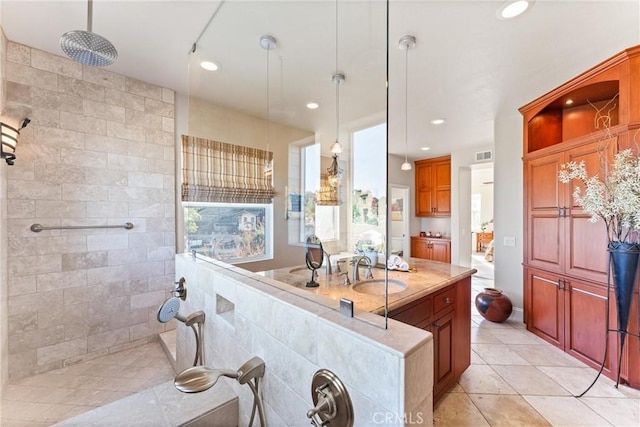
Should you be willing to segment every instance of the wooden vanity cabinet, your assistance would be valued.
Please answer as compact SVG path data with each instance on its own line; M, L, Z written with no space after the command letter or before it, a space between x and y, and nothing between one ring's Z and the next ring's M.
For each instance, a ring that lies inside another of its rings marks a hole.
M633 142L640 123L640 45L625 50L590 69L555 89L520 108L523 118L524 202L524 318L527 329L598 370L603 361L605 343L608 339L609 353L604 363L604 374L615 379L617 375L619 350L617 333L606 333L607 291L607 234L602 220L594 224L575 202L572 195L577 182L563 184L557 179L562 163L584 161L590 177L605 170L618 150L631 148L638 154L638 149ZM640 389L640 341L636 336L628 335L622 359L621 381ZM609 297L610 329L616 329L615 299L611 290ZM638 292L633 295L632 313L638 313ZM597 118L597 110L606 115L607 129L602 128L603 117ZM629 325L629 332L637 333L638 324L632 320Z
M447 217L451 216L451 161L450 156L437 157L439 158L419 160L415 162L415 186L416 216L421 217Z
M599 367L604 357L605 339L609 340L609 349L617 349L618 343L616 334L610 334L605 338L607 307L606 288L599 285L567 276L530 268L525 268L526 281L525 286L527 303L527 329L587 364ZM615 374L614 367L615 360L611 356L611 350L607 355L604 366L604 373L609 376ZM611 290L609 317L610 325L616 325L615 304L613 290Z
M420 258L447 263L451 263L451 243L449 239L435 238L430 238L415 236L411 236L411 257Z
M434 388L434 402L438 401L458 380L462 374L470 364L470 352L471 340L470 333L471 311L471 296L470 292L471 278L468 277L460 281L394 310L389 313L390 318L412 325L431 332L433 336Z

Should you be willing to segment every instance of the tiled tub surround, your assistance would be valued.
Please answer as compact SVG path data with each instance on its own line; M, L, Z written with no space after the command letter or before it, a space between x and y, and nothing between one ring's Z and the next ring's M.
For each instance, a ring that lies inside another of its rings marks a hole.
M176 256L176 277L185 277L189 294L179 310L183 315L201 309L207 314L204 328L205 366L235 369L255 355L265 360L264 397L268 425L308 425L307 410L312 408L311 381L313 374L320 368L330 369L345 383L353 402L356 426L419 424L430 425L432 421L433 353L432 334L391 320L387 330L355 318L347 318L335 310L305 298L305 292L257 274L216 261L206 261L183 254ZM191 365L195 349L193 334L185 328L177 328L177 368L184 369ZM228 380L239 397L240 425L248 423L253 396L248 388ZM215 387L204 393L215 393ZM370 314L370 318L380 318Z
M7 105L26 105L32 109L31 124L22 131L15 164L7 169L7 227L2 227L0 239L8 241L8 364L10 380L47 371L149 342L168 327L156 321L155 311L174 281L175 233L174 159L175 155L174 118L174 91L113 73L106 69L87 67L65 58L8 42L5 78ZM45 226L122 224L134 222L133 230L116 229L78 230L31 232L29 226L36 222Z

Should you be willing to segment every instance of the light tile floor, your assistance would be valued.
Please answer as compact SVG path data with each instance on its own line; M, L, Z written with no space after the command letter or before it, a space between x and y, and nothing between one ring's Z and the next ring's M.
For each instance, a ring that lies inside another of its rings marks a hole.
M174 378L175 372L158 341L45 373L21 379L8 384L3 392L3 399L0 403L0 427L34 427L47 426L154 386Z
M581 399L572 396L583 392L594 379L597 371L585 365L527 331L522 321L522 313L516 312L507 322L500 324L492 323L479 316L472 303L472 364L462 376L459 382L434 408L434 423L436 427L449 426L640 426L640 392L621 385L617 390L613 381L602 375L592 389ZM474 256L473 266L479 270L472 282L472 298L485 287L493 286L492 265L484 262L481 256Z

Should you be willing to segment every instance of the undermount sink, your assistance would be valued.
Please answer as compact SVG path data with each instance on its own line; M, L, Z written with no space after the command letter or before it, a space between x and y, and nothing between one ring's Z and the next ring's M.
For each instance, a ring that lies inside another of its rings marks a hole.
M384 295L385 291L385 279L377 279L375 280L366 280L358 283L352 286L352 289L357 292L362 293L373 295ZM399 280L393 279L388 279L388 294L393 294L398 293L403 291L408 287L405 283Z
M305 267L297 267L290 270L289 271L290 274L300 274L309 275L311 274L311 270L309 268Z

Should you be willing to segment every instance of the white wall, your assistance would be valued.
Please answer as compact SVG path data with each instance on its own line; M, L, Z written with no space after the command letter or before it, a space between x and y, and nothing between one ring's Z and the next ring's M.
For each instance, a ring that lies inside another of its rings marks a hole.
M495 287L502 290L511 300L515 307L523 308L523 183L522 142L522 116L515 110L510 114L499 115L495 121L495 140L494 185L494 237ZM515 237L515 247L504 246L504 237Z

